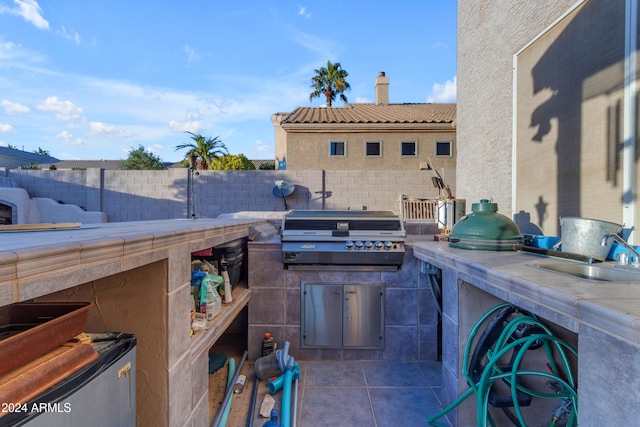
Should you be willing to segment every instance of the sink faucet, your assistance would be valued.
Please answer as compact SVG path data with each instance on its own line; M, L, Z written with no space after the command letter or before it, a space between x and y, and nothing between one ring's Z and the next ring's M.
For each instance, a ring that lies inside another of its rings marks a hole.
M640 267L640 255L637 250L630 245L623 239L618 235L614 233L606 234L602 237L601 246L606 246L609 239L611 238L615 241L621 245L633 255L633 260L632 265L635 267Z

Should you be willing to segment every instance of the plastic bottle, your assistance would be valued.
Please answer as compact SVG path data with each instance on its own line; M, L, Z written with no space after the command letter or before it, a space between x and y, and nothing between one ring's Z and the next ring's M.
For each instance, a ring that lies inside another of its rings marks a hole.
M271 334L267 332L267 333L264 334L264 337L262 341L262 356L266 356L270 354L274 351L274 339L271 335Z
M263 424L263 427L281 427L278 423L278 419L279 415L278 411L276 409L272 409L271 411L270 418L268 421Z
M222 309L221 304L221 300L217 290L217 284L213 276L207 275L203 281L203 287L205 284L207 288L206 295L206 316L207 320L211 320L215 317L220 313Z
M221 269L221 275L224 280L224 303L232 303L232 291L231 287L230 280L227 269L227 261L223 258L220 263Z
M233 388L235 394L241 393L243 391L246 380L246 376L244 374L240 374Z
M203 280L201 284L200 285L200 290L198 299L199 309L199 313L206 314L206 310L207 290L207 286L205 281Z

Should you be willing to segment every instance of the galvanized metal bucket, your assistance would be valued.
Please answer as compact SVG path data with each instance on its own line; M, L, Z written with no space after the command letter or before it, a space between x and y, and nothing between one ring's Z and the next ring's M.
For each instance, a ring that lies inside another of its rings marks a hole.
M600 261L605 261L610 250L611 246L611 241L607 240L606 245L602 247L603 236L607 234L618 234L622 229L622 225L605 221L574 217L560 218L561 231L562 251L587 256Z

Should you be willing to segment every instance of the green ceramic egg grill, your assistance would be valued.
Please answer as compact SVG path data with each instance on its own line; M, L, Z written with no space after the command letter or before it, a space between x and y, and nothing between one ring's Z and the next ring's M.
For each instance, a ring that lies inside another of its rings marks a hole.
M506 251L510 251L514 250L514 245L521 242L522 236L520 229L512 220L501 214L497 213L497 204L493 203L486 199L482 199L479 203L472 203L472 213L464 216L457 221L449 237L449 246L455 248L479 250Z

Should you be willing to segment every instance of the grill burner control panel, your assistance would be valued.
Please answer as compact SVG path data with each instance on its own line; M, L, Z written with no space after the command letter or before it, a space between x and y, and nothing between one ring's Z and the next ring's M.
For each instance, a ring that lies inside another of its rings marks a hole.
M345 248L348 250L356 249L354 250L389 250L394 247L394 243L390 241L383 242L378 240L374 242L368 240L364 242L360 240L355 241L347 240L345 243Z

